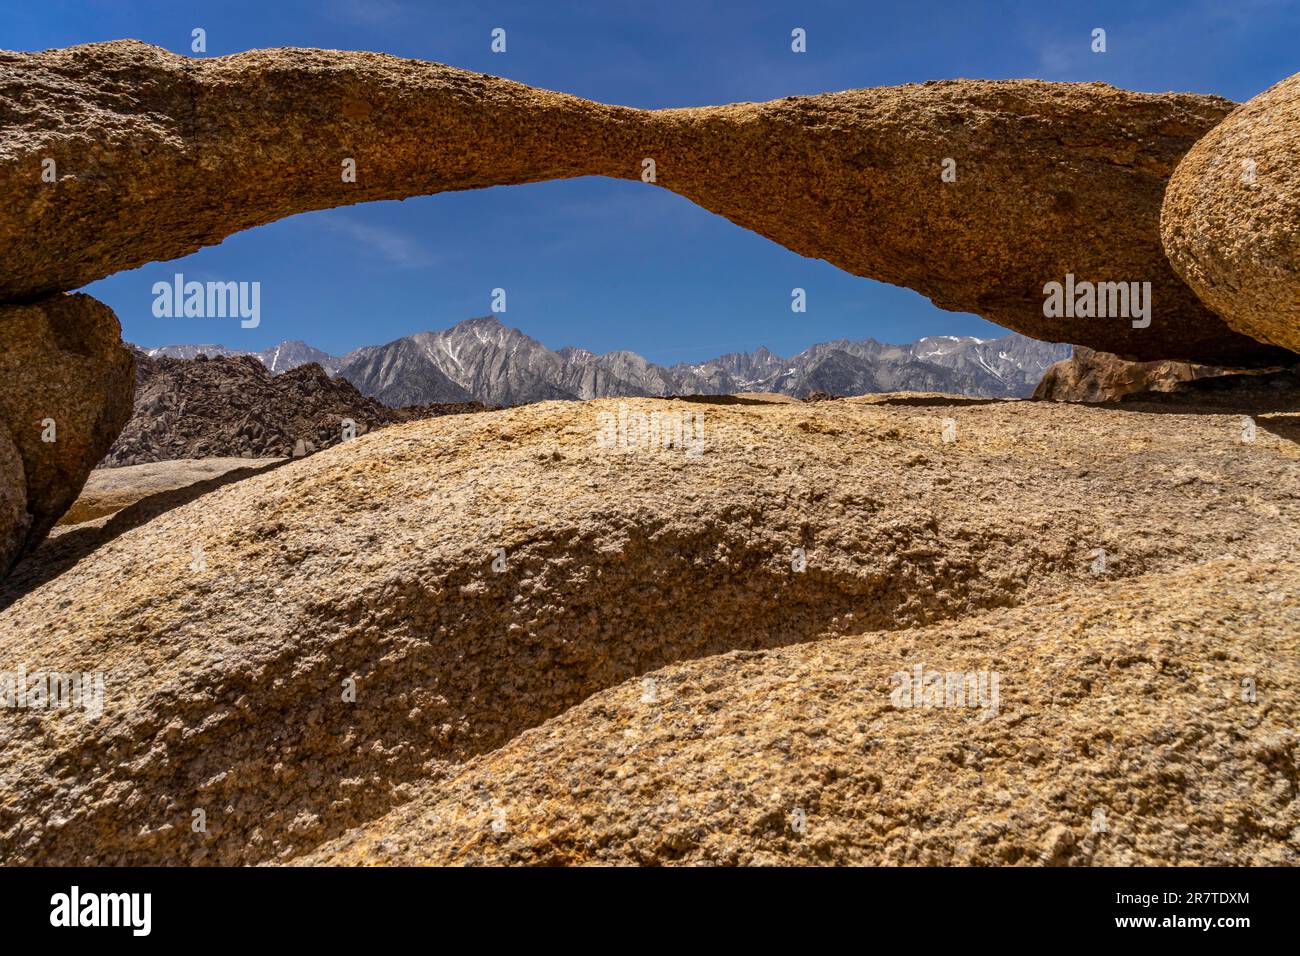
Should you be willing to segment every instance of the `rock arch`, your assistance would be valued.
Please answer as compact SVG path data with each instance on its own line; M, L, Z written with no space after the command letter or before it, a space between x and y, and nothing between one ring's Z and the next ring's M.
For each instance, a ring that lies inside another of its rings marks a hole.
M1166 183L1183 155L1234 108L1228 100L1199 94L1137 94L1098 84L958 80L788 98L767 103L651 111L607 105L437 64L371 53L276 48L196 61L138 41L116 41L34 53L0 53L0 301L0 335L19 335L34 322L43 332L23 345L28 369L92 368L74 389L64 374L39 374L23 396L0 395L0 512L0 571L39 539L71 501L130 413L133 373L110 311L89 297L61 294L121 270L186 255L233 233L308 210L455 190L591 175L636 179L653 158L657 184L805 256L824 259L851 273L913 288L944 309L971 312L1036 338L1069 342L1140 360L1177 359L1221 366L1291 365L1296 354L1232 330L1174 273L1160 244L1160 209ZM1071 277L1081 282L1150 282L1151 322L1139 328L1125 318L1065 318L1044 316L1044 286ZM31 441L32 414L52 407L78 426L68 442L38 446ZM355 182L342 175L346 160L356 166Z
M114 272L185 255L235 232L308 210L454 190L590 175L639 179L644 158L655 159L658 184L806 256L822 258L851 273L913 288L947 310L970 311L1034 337L1079 344L1139 359L1181 359L1224 365L1275 365L1292 355L1231 330L1173 273L1160 246L1159 217L1165 183L1182 155L1234 107L1212 95L1131 93L1099 84L958 80L788 98L768 103L651 111L611 106L441 65L380 54L299 49L258 50L213 59L192 59L131 40L0 57L0 101L12 119L0 133L0 180L9 199L0 216L0 302L73 289ZM1150 328L1136 328L1122 319L1054 319L1043 316L1043 285L1069 274L1081 281L1151 281L1155 308ZM356 182L343 182L342 161L356 160ZM45 159L56 162L53 183L40 176Z

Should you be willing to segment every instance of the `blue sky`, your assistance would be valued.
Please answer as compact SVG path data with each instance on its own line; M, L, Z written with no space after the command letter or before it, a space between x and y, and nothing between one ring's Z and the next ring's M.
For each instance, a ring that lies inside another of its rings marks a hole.
M499 317L554 348L573 343L599 351L629 348L660 362L690 361L765 345L783 354L838 337L908 341L927 334L1001 335L1000 329L974 316L942 312L917 293L849 275L823 262L805 259L667 192L639 183L585 178L356 206L301 215L240 234L184 259L118 274L86 288L117 311L127 339L148 346L211 341L256 350L287 338L302 338L335 354L488 313L492 288L508 289L508 311ZM192 28L206 29L209 57L261 47L294 46L370 50L432 60L599 100L644 108L714 104L955 77L1103 81L1135 90L1211 92L1242 101L1300 69L1300 2L1290 0L1088 3L1020 2L677 2L421 2L394 0L180 2L4 1L0 4L0 47L30 50L130 37L188 54ZM153 317L151 286L180 270L187 278L261 281L262 325L245 330L233 319L162 319ZM489 48L492 28L507 29L508 52L494 55ZM807 289L808 312L790 312L791 288ZM808 53L790 52L790 30L807 30ZM1089 50L1093 27L1107 29L1107 53Z

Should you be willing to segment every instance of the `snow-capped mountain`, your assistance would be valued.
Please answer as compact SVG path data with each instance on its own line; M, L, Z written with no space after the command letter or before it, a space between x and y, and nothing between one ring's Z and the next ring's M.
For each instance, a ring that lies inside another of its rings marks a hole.
M146 350L147 354L191 358L201 352L212 355L254 354L275 374L313 361L352 383L364 394L392 406L475 400L494 405L512 405L550 399L735 393L749 391L776 392L801 397L813 392L843 395L888 391L937 391L981 397L1024 397L1030 395L1048 366L1070 355L1070 346L1044 343L1014 333L988 340L965 336L931 336L900 346L871 340L840 340L815 345L788 359L761 347L751 353L731 353L705 362L662 367L629 350L600 354L571 346L553 351L522 332L488 316L466 320L446 330L416 333L383 345L364 347L337 358L299 341L289 341L259 353L242 353L219 346L185 345Z
M142 350L151 358L164 357L186 359L192 359L201 354L211 357L227 357L243 355L255 355L274 375L313 362L319 364L332 375L337 372L342 359L308 345L300 340L287 340L260 352L250 352L246 350L229 349L221 345L171 345Z

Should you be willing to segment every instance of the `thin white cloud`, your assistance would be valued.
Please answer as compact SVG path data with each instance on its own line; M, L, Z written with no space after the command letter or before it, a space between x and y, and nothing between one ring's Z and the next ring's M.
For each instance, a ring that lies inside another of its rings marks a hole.
M416 269L430 267L438 261L438 257L416 239L394 229L361 222L334 211L318 220L325 226L344 235L356 245L357 249L365 255L381 260L390 267L397 269Z

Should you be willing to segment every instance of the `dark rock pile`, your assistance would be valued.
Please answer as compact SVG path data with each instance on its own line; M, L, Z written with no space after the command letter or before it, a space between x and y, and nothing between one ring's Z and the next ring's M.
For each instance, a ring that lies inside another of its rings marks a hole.
M275 376L254 356L184 359L152 358L135 349L137 375L134 413L99 467L110 467L179 459L219 457L280 457L323 449L343 440L345 419L354 423L356 437L384 425L426 417L487 410L479 403L428 405L393 409L365 396L346 380L330 378L320 365L312 363Z

